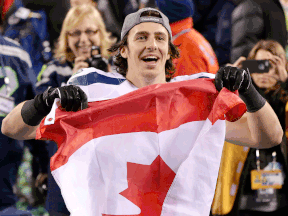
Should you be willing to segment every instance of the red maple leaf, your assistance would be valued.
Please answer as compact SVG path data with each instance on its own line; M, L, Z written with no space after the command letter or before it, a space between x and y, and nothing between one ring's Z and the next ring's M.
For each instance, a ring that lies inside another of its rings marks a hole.
M131 216L160 216L162 210L162 206L167 193L173 181L176 174L162 159L159 154L151 165L145 165L127 162L127 172L128 188L120 193L121 195L125 197L136 205L141 209L141 213L137 215L128 215ZM115 216L117 215L112 215L102 214L102 216ZM120 216L125 216L124 214Z

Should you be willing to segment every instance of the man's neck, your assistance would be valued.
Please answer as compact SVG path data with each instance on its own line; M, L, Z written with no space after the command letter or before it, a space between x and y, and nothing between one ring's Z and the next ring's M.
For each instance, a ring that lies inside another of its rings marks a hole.
M137 76L130 75L127 71L126 79L129 81L135 86L139 88L147 86L154 84L166 83L165 73L164 72L164 76L148 76L150 75L143 76L140 74Z

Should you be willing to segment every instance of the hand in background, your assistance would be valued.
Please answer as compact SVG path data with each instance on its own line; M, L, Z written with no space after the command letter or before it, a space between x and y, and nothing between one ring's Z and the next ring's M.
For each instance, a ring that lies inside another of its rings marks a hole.
M35 183L35 187L38 188L41 193L44 193L45 190L46 192L48 188L47 187L47 181L48 177L47 173L39 173L36 179Z
M269 58L271 66L276 68L276 70L272 70L273 72L273 74L271 74L275 79L282 82L286 82L288 76L286 68L286 64L285 60L281 58L278 56L271 54Z
M75 64L73 70L73 75L77 73L80 69L84 68L88 68L89 66L89 65L86 61L85 63L86 57L82 56L78 56L80 57L76 57L75 60Z
M242 56L238 58L235 63L231 64L229 63L225 65L228 66L242 68L242 62L246 60L246 58Z

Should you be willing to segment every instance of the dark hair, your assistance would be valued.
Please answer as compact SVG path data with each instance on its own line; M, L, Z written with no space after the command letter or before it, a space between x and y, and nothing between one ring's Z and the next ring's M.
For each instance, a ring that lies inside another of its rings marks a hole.
M107 50L112 53L117 51L117 52L114 57L114 63L116 67L117 65L117 72L121 74L126 77L128 66L127 59L123 58L120 53L120 50L125 46L129 47L128 46L128 39L129 31L123 38L122 40ZM170 59L166 61L165 67L166 81L169 82L173 76L175 72L175 67L173 63L173 59L179 58L180 54L178 48L171 41L170 35L169 37L169 49ZM145 11L140 15L143 16L149 16L160 17L161 19L161 15L156 11Z

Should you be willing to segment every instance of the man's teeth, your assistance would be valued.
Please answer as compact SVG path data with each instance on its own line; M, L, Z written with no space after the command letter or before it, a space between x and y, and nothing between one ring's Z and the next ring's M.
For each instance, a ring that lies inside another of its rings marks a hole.
M147 61L157 61L159 59L155 57L147 57L142 60Z

